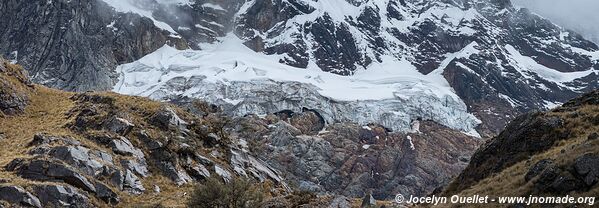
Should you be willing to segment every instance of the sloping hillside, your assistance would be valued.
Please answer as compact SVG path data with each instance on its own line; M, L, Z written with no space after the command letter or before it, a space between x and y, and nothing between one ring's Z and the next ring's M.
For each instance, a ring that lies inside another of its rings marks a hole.
M198 118L174 106L139 97L123 96L112 93L70 93L30 84L20 67L2 61L0 68L0 145L2 149L0 153L0 190L0 200L14 205L41 207L55 206L88 207L115 205L126 206L161 204L167 206L179 206L184 204L193 186L193 182L212 176L220 177L225 181L237 177L232 169L241 169L252 173L255 177L274 182L271 191L281 190L286 193L286 186L276 172L244 152L236 153L253 162L242 161L236 167L231 166L228 158L236 148L223 133L218 118Z
M500 135L490 140L475 153L469 165L451 185L444 191L445 195L459 194L466 197L475 194L498 196L584 196L599 196L599 91L594 91L566 103L562 106L550 111L525 114L512 121Z

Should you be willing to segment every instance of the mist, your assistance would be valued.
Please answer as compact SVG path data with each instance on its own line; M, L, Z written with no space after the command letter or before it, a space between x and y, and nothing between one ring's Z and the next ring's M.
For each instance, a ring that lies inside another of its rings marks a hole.
M599 0L511 0L515 6L530 8L529 9L533 12L550 20L556 24L572 30L578 32L586 38L598 44L599 44Z

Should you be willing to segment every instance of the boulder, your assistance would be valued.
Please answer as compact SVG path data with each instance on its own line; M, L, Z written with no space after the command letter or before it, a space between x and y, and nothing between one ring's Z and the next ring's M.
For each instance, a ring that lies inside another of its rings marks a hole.
M113 169L115 170L110 170L111 173L109 173L110 177L109 182L119 190L123 190L124 186L125 174L124 176L123 172L117 169Z
M211 175L207 168L205 166L201 164L198 164L194 166L189 168L188 172L192 175L191 176L197 179L206 179L210 177Z
M0 186L0 200L5 201L6 201L13 204L17 204L30 207L36 207L40 208L42 207L39 199L26 190L19 186Z
M123 136L127 135L135 126L133 123L125 119L118 117L114 116L109 119L109 120L105 122L103 126L104 128L105 129L109 131L120 135Z
M96 192L95 187L86 177L66 166L61 164L54 163L50 163L47 167L46 171L46 175L49 177L62 180L64 182L87 191L95 193Z
M58 180L63 181L66 183L90 192L95 193L95 186L85 177L79 173L73 170L69 167L64 165L57 162L42 160L35 160L28 162L23 162L17 165L11 162L11 166L17 166L17 174L22 177L27 179L43 181L54 180Z
M558 167L552 165L548 165L540 174L537 179L534 183L534 187L537 192L545 193L562 194L568 193L572 191L579 190L584 187L584 183L580 180L571 175L568 171L565 171Z
M149 171L145 160L143 159L135 159L131 160L123 159L122 161L121 159L121 164L123 167L124 168L133 172L138 175L143 176L141 177L146 177L149 175Z
M81 193L75 188L71 186L67 185L38 185L33 188L35 193L39 197L41 204L45 207L64 207L83 208L94 207L91 203L88 197Z
M163 147L164 146L161 142L150 137L145 130L141 130L137 135L142 141L149 150L155 150Z
M120 137L119 139L115 139L111 141L108 145L115 153L127 156L135 156L138 158L143 158L144 156L143 152L139 149L134 147L130 141L126 138L124 137Z
M96 176L102 172L105 165L113 165L112 156L106 152L100 151L93 151L89 149L82 146L57 146L59 147L54 147L49 151L48 155L55 158L65 162L88 175L92 176Z
M172 128L179 129L185 131L188 124L188 123L181 119L176 113L173 109L167 106L163 106L161 109L152 116L151 121L157 126L161 128L166 129Z
M109 204L114 205L118 204L120 200L117 194L109 187L100 182L96 182L95 186L96 190L96 197L100 199Z
M360 207L372 207L376 206L376 201L372 195L373 194L367 194L363 197L362 202Z
M135 194L141 194L146 191L145 190L145 189L138 177L129 170L126 170L124 177L123 185L123 189L128 192Z
M586 154L576 159L574 164L574 168L576 172L583 180L586 185L590 187L591 186L595 184L599 181L599 156L598 156L591 154Z
M541 160L531 167L525 176L525 181L529 181L540 174L540 173L548 167L553 165L553 160L548 159L545 159Z
M173 181L178 185L181 185L189 183L193 181L193 180L186 172L178 170L174 164L170 162L164 161L157 161L158 163L158 167L160 168L164 175Z

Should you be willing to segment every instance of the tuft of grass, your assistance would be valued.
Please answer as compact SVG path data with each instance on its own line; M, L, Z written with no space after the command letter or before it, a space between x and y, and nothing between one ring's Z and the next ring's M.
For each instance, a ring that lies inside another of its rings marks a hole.
M188 207L199 208L249 208L260 207L264 200L264 195L265 191L262 186L253 183L247 179L241 178L235 178L229 183L224 183L222 179L211 177L206 180L204 184L199 184L192 194L187 204Z

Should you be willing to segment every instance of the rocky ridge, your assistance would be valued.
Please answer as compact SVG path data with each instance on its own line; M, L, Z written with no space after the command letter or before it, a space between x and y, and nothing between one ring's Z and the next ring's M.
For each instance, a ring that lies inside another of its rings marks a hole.
M599 160L598 144L599 120L599 91L593 91L570 101L559 107L550 111L525 114L512 121L500 135L488 141L473 155L470 163L460 175L445 189L444 194L449 195L455 194L466 195L473 193L497 196L559 195L582 196L596 196L599 190L598 182ZM563 204L555 204L552 206L567 207Z
M11 89L19 89L20 96L3 96L1 103L14 103L24 97L28 98L19 111L1 109L10 113L0 118L3 149L0 176L0 201L19 206L47 207L52 206L80 207L117 206L130 203L143 205L151 201L168 205L181 205L180 197L185 197L195 183L212 176L227 181L235 177L251 177L262 182L271 181L273 185L272 193L282 194L291 191L277 170L233 144L220 130L216 120L194 116L174 106L148 100L143 98L122 96L110 93L67 93L18 81L20 67L4 62L0 72L0 83L11 83ZM146 200L148 196L156 200ZM248 173L243 175L239 171Z

